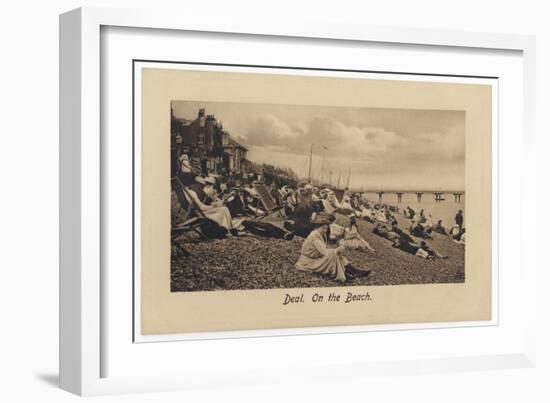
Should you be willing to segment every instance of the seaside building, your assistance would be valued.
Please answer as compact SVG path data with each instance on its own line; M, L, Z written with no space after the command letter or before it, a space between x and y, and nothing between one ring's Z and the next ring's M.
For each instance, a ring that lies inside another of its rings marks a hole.
M226 132L223 138L223 166L226 172L230 172L240 174L247 173L247 165L246 161L247 153L248 149L230 137L230 133Z
M246 160L247 148L231 138L229 132L225 131L221 122L216 119L214 115L207 115L202 107L194 120L176 117L172 109L171 114L171 156L173 174L177 170L177 166L180 156L185 153L188 157L193 171L200 174L217 173L241 174L246 172Z

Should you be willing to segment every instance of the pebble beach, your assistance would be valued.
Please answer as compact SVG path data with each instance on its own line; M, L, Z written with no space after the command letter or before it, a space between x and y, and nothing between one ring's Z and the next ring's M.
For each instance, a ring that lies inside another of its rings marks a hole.
M371 276L349 280L343 283L326 277L296 270L294 265L299 256L303 238L296 237L291 241L246 235L206 241L200 239L194 234L188 233L173 240L171 252L171 291L176 292L227 290L277 289L348 286L384 286L410 284L445 283L457 283L464 282L465 276L464 264L465 246L452 241L450 237L435 233L433 240L427 240L428 245L442 254L448 256L448 259L425 260L392 247L391 242L372 233L374 225L363 220L357 220L360 235L374 248L375 252L347 250L343 253L355 267L372 271ZM398 213L396 217L402 229L408 228L409 220ZM336 223L343 226L347 224L348 218L337 213ZM282 225L282 219L273 216L268 222Z

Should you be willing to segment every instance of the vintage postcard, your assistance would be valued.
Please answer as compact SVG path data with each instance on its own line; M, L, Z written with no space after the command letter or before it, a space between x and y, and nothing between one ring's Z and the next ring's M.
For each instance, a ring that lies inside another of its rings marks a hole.
M491 179L492 85L486 84L409 80L387 80L374 77L296 74L182 69L143 68L140 72L140 132L133 134L141 142L139 174L141 203L139 245L139 330L142 335L199 332L426 322L485 321L491 319Z

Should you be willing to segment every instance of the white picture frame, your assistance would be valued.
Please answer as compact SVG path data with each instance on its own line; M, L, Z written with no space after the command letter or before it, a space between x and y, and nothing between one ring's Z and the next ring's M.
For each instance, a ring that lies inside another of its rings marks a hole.
M145 10L114 10L98 8L81 8L60 16L60 328L60 383L62 388L77 394L86 395L163 390L224 385L243 385L292 379L300 372L296 362L265 359L263 375L247 373L247 360L232 366L237 374L231 377L229 368L221 366L217 371L199 361L200 357L189 355L189 361L179 365L181 370L139 377L129 372L108 370L106 365L110 354L102 327L103 318L110 315L101 280L104 246L101 229L102 188L109 173L103 164L101 137L102 124L101 95L101 31L103 27L127 27L255 36L258 40L270 37L281 37L297 41L301 38L336 39L345 41L473 49L483 53L492 50L520 52L523 71L523 136L517 137L523 146L521 181L525 189L535 186L534 136L535 40L530 36L356 26L306 21L302 24L282 26L276 22L252 21L237 18L218 20L199 16L183 21L174 13ZM514 292L521 297L525 314L523 322L511 324L515 336L520 333L525 336L524 342L518 345L518 338L503 344L499 354L471 352L467 355L445 355L423 356L416 359L395 357L375 362L363 361L360 357L352 362L335 360L326 364L309 364L307 378L325 378L327 368L335 369L344 378L346 374L365 375L384 372L390 374L530 366L534 364L536 264L532 245L525 235L534 230L536 210L527 208L525 201L521 212L523 219L521 250L499 249L498 259L519 253L523 281L518 284ZM321 331L279 332L264 335L286 335L286 338L259 338L254 334L240 335L253 338L193 342L213 351L247 349L257 354L283 341L296 350L304 347L305 339L318 336L293 337L288 334L317 333ZM323 343L337 343L346 336L346 343L361 343L363 333L349 335L335 334L324 336ZM167 344L175 348L177 343L149 343L145 355L166 354ZM432 337L434 330L415 330L416 334ZM513 296L498 292L508 307ZM193 376L184 375L191 366L197 368ZM498 333L497 326L482 331ZM499 149L498 154L508 155L509 150ZM285 375L280 374L280 367L285 365ZM498 177L501 183L506 183L507 177ZM460 332L451 328L445 332Z

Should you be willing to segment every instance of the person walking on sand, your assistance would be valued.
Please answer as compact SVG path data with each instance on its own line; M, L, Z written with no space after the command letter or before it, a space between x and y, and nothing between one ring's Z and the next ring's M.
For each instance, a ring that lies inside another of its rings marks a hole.
M344 282L349 278L362 277L368 276L371 272L370 270L361 270L354 267L341 253L345 247L341 246L334 248L327 248L327 242L329 226L333 220L330 214L320 211L312 222L317 227L307 237L302 246L299 258L295 265L297 270L326 275L337 281Z
M462 230L463 226L463 222L464 220L462 212L462 210L459 210L455 217L455 221L456 225L458 225L460 230Z

